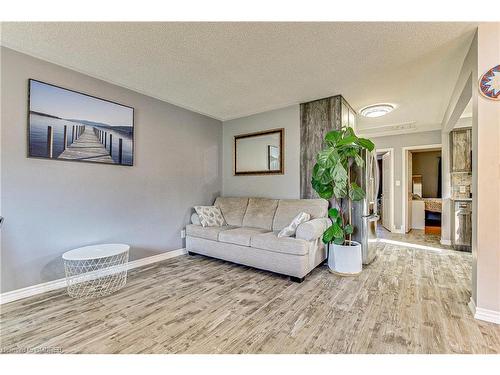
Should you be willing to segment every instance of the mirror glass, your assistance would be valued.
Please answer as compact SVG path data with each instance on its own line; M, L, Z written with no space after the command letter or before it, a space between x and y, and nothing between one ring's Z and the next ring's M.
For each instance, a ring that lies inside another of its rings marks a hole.
M283 128L276 130L272 130L256 133L246 134L235 136L235 174L276 174L283 173L283 157L282 153L283 141Z

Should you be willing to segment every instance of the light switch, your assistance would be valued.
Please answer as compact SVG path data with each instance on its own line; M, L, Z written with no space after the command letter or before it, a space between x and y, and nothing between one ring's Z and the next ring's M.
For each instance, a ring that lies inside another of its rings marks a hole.
M396 186L400 186L401 184L400 180L396 180L395 183Z

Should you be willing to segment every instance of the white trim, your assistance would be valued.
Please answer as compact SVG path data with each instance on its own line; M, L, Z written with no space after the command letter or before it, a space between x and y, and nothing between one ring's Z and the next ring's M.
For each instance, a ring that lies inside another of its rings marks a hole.
M486 309L476 307L474 317L476 319L493 323L500 325L500 311L497 311Z
M451 240L440 239L440 243L443 245L446 245L451 246L452 244Z
M390 215L391 215L390 222L391 232L395 232L396 231L394 223L394 209L395 205L394 198L394 148L383 148L379 149L374 150L377 154L382 153L389 153L390 155L391 160L390 173L391 174L390 181L391 181L390 188L390 202L391 200Z
M500 311L496 311L477 307L474 301L471 296L468 306L472 313L475 319L476 319L493 323L498 324L500 324Z
M0 296L0 304L4 304L24 298L66 287L66 278L55 280L19 289L3 293ZM185 248L169 251L156 255L135 260L127 263L127 268L128 270L140 267L175 257L186 254L187 252Z
M367 127L358 129L357 135L366 137L371 139L372 138L386 137L386 136L406 134L411 134L441 130L441 123L426 125L416 125L416 122L412 122L400 123L379 126L373 127Z
M432 144L413 146L408 146L402 147L402 177L401 181L402 185L402 221L401 228L404 234L408 232L406 226L406 209L408 194L408 188L407 173L408 166L407 151L420 150L430 149L437 148L442 149L442 143L438 144Z

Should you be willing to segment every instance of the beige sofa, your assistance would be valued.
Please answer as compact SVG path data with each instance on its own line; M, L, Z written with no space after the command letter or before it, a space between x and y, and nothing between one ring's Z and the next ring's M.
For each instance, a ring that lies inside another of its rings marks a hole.
M213 205L219 207L228 225L220 227L202 227L196 214L191 215L192 224L186 226L186 248L190 254L200 254L282 274L290 276L293 281L301 282L307 274L326 259L326 251L321 239L323 232L330 224L327 214L328 208L328 201L321 199L311 199L283 200L259 198L240 198L218 197ZM289 224L296 215L301 212L305 212L311 214L311 220L299 225L295 237L277 238L278 232Z

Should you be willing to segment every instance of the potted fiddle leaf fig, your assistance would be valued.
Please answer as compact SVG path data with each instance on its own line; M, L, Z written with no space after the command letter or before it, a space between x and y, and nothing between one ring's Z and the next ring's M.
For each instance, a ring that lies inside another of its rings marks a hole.
M351 236L355 229L352 224L352 202L362 200L365 196L363 189L351 180L351 168L355 163L359 168L364 168L364 161L361 155L363 149L371 152L374 148L374 144L370 140L357 137L351 127L346 127L339 130L334 130L327 133L325 137L326 148L318 153L316 163L313 169L312 178L312 186L321 198L329 200L334 198L334 207L330 208L328 213L333 224L325 230L322 239L325 244L329 244L328 264L330 271L343 275L356 275L362 271L362 258L361 245L357 242L351 240Z

